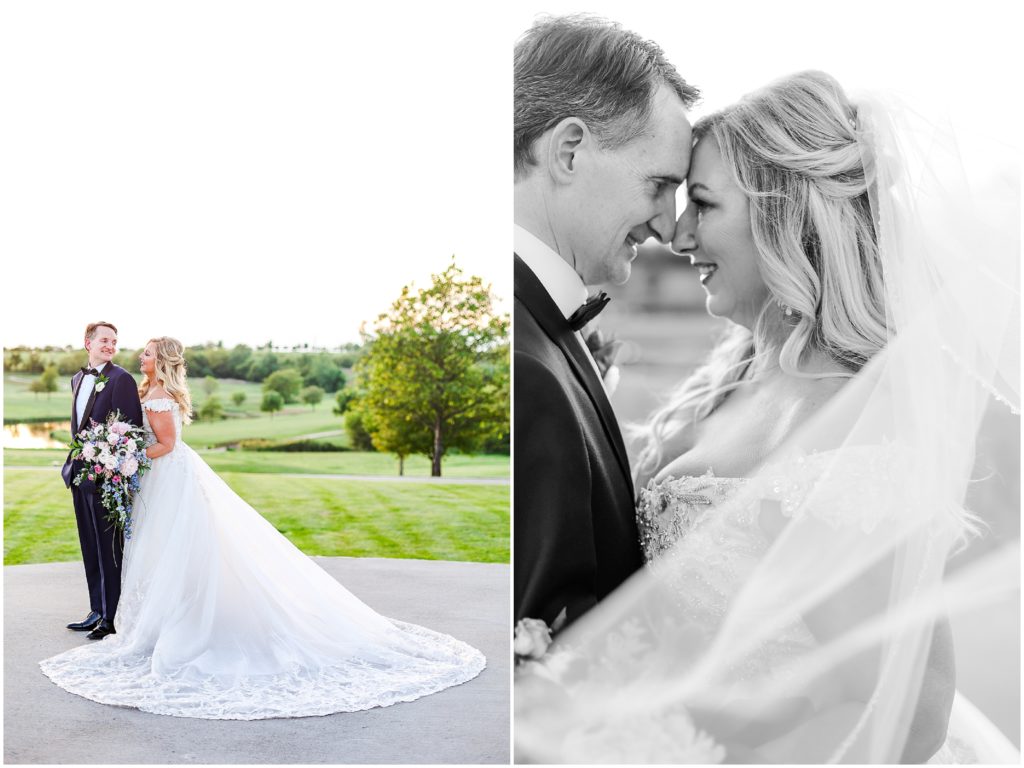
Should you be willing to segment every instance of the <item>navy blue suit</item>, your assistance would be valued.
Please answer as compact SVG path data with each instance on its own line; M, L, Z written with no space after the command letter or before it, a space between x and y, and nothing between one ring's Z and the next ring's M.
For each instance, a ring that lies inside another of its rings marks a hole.
M81 460L71 461L70 453L60 473L72 494L89 593L91 610L113 623L120 595L123 537L113 524L105 519L107 513L102 505L100 492L96 484L86 479L76 486L72 481L86 464ZM110 362L99 371L108 381L99 393L94 389L84 409L82 423L78 422L76 402L84 374L80 371L72 378L72 434L76 435L93 420L103 423L112 411L119 410L123 419L138 426L142 426L142 409L135 380L126 370Z
M515 620L526 617L542 619L550 625L564 608L568 623L575 621L643 565L637 530L632 482L626 451L612 407L603 386L567 320L529 267L516 255L514 267L514 542Z

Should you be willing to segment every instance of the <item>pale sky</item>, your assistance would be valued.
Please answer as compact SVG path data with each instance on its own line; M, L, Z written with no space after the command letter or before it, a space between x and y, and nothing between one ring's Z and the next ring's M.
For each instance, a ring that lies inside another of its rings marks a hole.
M943 98L972 130L985 132L977 149L997 171L1020 131L1018 23L1005 17L1007 3L877 3L630 2L469 4L455 3L229 2L14 2L0 5L0 99L6 115L0 126L0 252L3 263L3 344L78 344L83 323L99 317L119 324L122 347L136 347L153 335L174 335L189 345L205 341L332 345L358 340L358 325L384 311L406 282L423 286L455 256L463 269L491 281L505 311L511 309L511 50L515 39L539 12L593 11L658 41L683 75L705 93L697 113L718 107L780 75L804 68L824 68L851 89L883 86Z

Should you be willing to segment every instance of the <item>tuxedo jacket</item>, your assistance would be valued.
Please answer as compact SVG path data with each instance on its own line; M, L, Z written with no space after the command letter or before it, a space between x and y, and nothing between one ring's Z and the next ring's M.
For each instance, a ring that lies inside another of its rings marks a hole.
M124 420L142 427L142 409L138 393L138 385L130 373L109 361L98 371L108 379L101 391L97 392L95 387L85 407L81 423L79 423L76 405L80 386L85 375L81 370L72 377L71 429L73 437L90 424L90 420L104 422L112 411L119 410ZM72 461L70 452L61 471L66 486L70 488L73 480L83 465L81 460ZM81 488L95 488L87 481L83 481Z
M537 277L518 256L514 258L514 558L515 618L541 618L550 625L564 609L571 624L643 565L636 525L633 488L625 446L605 389L573 330Z

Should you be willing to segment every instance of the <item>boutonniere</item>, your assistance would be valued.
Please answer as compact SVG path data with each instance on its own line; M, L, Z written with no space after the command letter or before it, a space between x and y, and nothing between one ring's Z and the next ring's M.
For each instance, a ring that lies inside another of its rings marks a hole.
M589 350L597 365L603 379L608 377L609 373L616 369L615 363L624 342L617 340L610 334L606 334L599 329L596 329L586 337L585 341Z
M102 391L108 382L109 380L107 376L101 374L98 375L94 390L98 393Z

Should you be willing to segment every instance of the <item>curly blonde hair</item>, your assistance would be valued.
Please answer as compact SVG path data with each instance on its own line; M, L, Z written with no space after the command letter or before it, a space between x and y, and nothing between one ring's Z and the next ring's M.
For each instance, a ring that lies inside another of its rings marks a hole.
M178 404L181 411L183 424L191 423L192 405L190 392L186 381L187 377L186 364L184 356L185 346L173 337L152 337L146 344L155 344L156 359L154 366L154 376L156 380ZM152 384L148 375L139 387L139 399L144 399Z
M683 428L709 416L735 388L756 379L756 372L776 366L790 374L809 377L852 376L886 344L890 334L876 223L870 204L874 181L874 159L857 126L857 111L835 79L822 72L806 71L782 79L699 121L693 127L694 143L714 139L736 184L749 199L751 229L769 296L752 329L732 325L712 351L707 362L679 386L666 403L634 432L644 441L638 459L638 471L655 471L661 466L664 442ZM844 369L842 373L813 374L800 370L811 351L822 352ZM776 329L785 329L781 342Z

